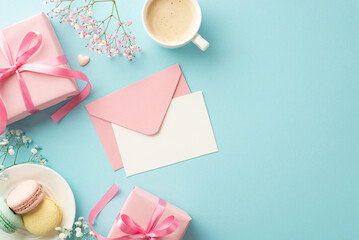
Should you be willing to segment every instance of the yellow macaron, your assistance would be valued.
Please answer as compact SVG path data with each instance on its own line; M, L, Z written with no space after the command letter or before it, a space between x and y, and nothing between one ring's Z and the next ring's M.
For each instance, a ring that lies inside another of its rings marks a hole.
M59 226L62 220L62 213L61 209L57 203L52 199L48 197L44 197L43 201L33 210L23 215L23 219L24 225L28 231L36 235L45 235L50 232L54 230L58 226Z

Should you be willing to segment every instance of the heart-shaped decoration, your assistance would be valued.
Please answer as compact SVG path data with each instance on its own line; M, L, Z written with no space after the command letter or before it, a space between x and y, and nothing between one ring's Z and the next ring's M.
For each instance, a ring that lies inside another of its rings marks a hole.
M84 56L80 54L78 56L78 61L81 66L83 66L87 65L90 60L89 56Z

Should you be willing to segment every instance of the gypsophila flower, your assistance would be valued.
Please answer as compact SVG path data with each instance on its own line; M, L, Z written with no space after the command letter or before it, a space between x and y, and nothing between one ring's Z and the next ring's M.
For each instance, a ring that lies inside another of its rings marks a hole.
M137 46L136 40L129 28L132 24L132 21L121 21L116 1L104 1L90 0L86 1L82 0L82 4L80 0L58 0L53 9L48 14L49 18L58 17L61 23L66 23L72 26L78 33L80 38L84 39L88 39L86 45L90 50L99 54L105 54L110 58L122 55L131 61L142 49ZM95 15L93 6L104 2L108 2L112 3L110 14L106 18L99 20L92 17ZM50 0L50 2L54 2L55 1ZM126 54L121 54L122 52Z
M8 152L10 155L14 155L15 154L15 150L12 148L11 147L8 151Z
M0 145L4 146L8 144L9 142L9 140L5 138L6 139L3 139L0 144Z
M2 172L1 174L0 172L0 181L7 181L8 179L8 174L6 172Z
M61 237L65 236L62 234L65 234L68 240L72 239L73 240L95 240L95 236L94 232L90 231L89 228L85 228L84 226L88 226L88 224L83 217L79 217L78 219L79 220L75 222L72 228L62 227L64 228L59 228L59 234L57 239L59 240L63 240Z
M59 235L59 239L64 240L68 237L67 236L65 233L60 233Z
M31 143L32 141L32 139L24 135L22 137L24 143Z
M32 139L26 136L24 132L20 129L16 130L11 130L5 133L5 138L0 141L0 181L6 181L8 178L6 171L9 167L20 164L27 163L35 163L45 165L48 160L46 159L39 153L42 149L36 145L31 148L31 155L29 156L27 148L31 145ZM18 159L23 159L22 161L18 161Z
M75 224L75 226L81 226L83 224L79 221L76 221Z
M72 228L68 227L64 227L64 230L68 232L72 231Z

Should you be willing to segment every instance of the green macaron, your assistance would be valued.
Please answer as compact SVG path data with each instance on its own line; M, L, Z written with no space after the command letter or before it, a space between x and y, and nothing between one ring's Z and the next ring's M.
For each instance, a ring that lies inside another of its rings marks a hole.
M7 233L14 233L19 227L23 226L23 222L21 216L17 215L16 214L12 212L12 210L8 207L4 198L0 198L0 229Z

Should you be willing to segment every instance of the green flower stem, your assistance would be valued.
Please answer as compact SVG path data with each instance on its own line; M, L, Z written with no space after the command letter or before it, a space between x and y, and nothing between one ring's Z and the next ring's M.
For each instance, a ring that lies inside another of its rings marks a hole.
M6 134L6 138L10 141L7 145L1 146L0 155L0 159L1 165L5 168L0 171L0 182L6 181L7 177L5 177L6 170L14 166L26 163L39 163L42 165L46 164L47 160L43 158L40 152L42 149L38 147L34 147L37 151L35 154L31 152L30 156L26 161L22 161L18 160L21 155L21 149L28 149L29 146L32 151L31 147L32 147L31 141L32 142L30 138L26 137L26 135L20 129L15 132L20 131L20 134L15 134L13 130ZM14 154L10 155L9 150L14 151ZM23 151L25 154L27 152Z
M18 146L16 152L14 163L15 165L17 160L19 150L20 148L20 146Z
M8 152L6 152L5 155L4 159L3 157L2 165L6 164L5 163L5 161L8 155Z
M31 161L33 154L31 152L31 155L29 157L28 162Z
M19 165L22 163L17 163L15 164L14 164L10 166L5 167L0 174L6 170L7 169L14 166ZM26 163L25 161L24 163Z
M113 18L119 21L120 23L117 28L113 33L118 33L121 28L124 34L125 35L129 35L128 34L125 28L125 23L120 21L120 16L117 5L116 0L90 0L87 5L83 6L80 6L78 11L75 13L73 13L75 18L82 14L86 15L86 14L89 10L93 11L93 8L96 3L99 3L112 2L112 8L111 13L108 17L101 21L95 21L100 24L98 26L102 26L106 29L102 32L98 39L102 40L103 36L105 41L107 42L107 40L105 36L107 36L107 31L109 26L112 19ZM62 3L67 2L71 2L63 9L72 11L71 10L72 4L77 0L63 0L59 2L55 6L54 10L60 7ZM127 40L130 46L132 45L132 41L129 37ZM96 30L93 30L88 33L92 34ZM84 8L87 7L87 9Z

